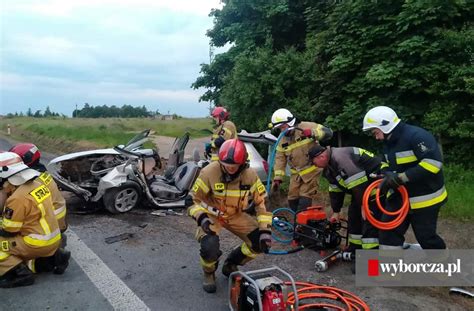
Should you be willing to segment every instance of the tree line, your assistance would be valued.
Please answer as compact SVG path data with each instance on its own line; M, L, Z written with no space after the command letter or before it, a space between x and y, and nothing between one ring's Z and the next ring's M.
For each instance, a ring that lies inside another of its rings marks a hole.
M42 110L37 110L33 113L32 109L30 108L29 107L26 113L21 112L9 113L5 116L9 118L16 117L25 117L23 116L30 117L38 118L49 117L61 117L66 118L67 116L66 115L51 111L50 107L48 106L47 106L43 114Z
M72 114L73 117L88 118L108 118L114 117L129 118L152 117L161 115L159 111L149 111L145 106L139 107L134 107L130 105L123 105L121 108L114 105L110 106L105 105L97 106L93 106L85 103L83 109L75 109ZM61 117L66 118L66 115L51 111L50 107L48 105L43 114L42 110L37 110L33 113L30 107L25 114L22 112L9 113L6 117L22 117L24 116L37 118L50 117ZM181 117L173 113L173 118L179 118Z
M122 107L118 107L114 105L110 106L110 107L105 105L99 106L93 106L85 103L83 109L75 109L73 112L73 117L90 118L102 118L117 117L128 118L151 117L149 116L159 115L159 111L153 112L149 111L145 106L139 107L134 107L130 105L123 105Z
M218 47L231 44L227 52L216 55L210 64L201 64L201 74L191 87L207 89L200 99L225 106L231 111L232 117L239 127L254 131L265 129L273 111L284 106L302 119L325 124L335 130L343 145L375 143L361 132L363 115L371 108L378 105L390 106L408 123L422 126L433 132L442 144L447 162L458 162L473 167L472 150L474 146L474 73L473 58L474 34L473 21L474 10L472 2L461 0L404 1L400 0L369 1L363 0L315 1L311 0L223 0L224 8L213 10L210 14L214 19L214 26L207 32L211 45Z

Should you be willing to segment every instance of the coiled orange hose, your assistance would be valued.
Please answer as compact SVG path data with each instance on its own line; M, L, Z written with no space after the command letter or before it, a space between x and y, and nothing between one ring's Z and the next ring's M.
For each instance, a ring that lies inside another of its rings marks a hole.
M365 311L369 311L370 309L366 303L356 295L352 293L335 287L318 285L308 282L295 282L296 286L301 288L296 290L300 304L303 300L312 299L318 299L323 301L307 303L298 307L298 310L304 310L310 308L329 308L342 311L346 310ZM294 294L292 291L288 296L288 304L294 304L295 300ZM337 301L340 305L329 302L330 300ZM291 285L291 282L284 282L288 285Z
M405 219L410 209L408 192L404 186L401 186L396 190L400 192L402 199L402 204L401 208L393 212L387 211L383 206L380 201L380 188L378 188L382 181L382 179L378 179L369 185L369 186L365 191L363 196L362 205L363 210L368 221L375 227L382 230L391 230L399 226ZM376 193L376 200L377 208L383 213L390 216L398 216L390 222L384 222L380 221L373 216L370 211L369 204L369 198L374 188L377 188Z

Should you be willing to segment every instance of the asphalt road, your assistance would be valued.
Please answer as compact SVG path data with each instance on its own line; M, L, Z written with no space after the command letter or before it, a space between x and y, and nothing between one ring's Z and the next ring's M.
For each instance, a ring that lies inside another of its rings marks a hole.
M126 214L114 215L101 211L90 214L76 214L85 206L78 198L67 194L69 228L68 233L68 248L73 253L70 265L64 275L38 274L34 286L0 290L0 310L227 310L227 279L219 272L217 276L218 293L208 294L201 289L201 274L198 243L194 239L195 224L188 216L152 216L149 208L141 207ZM277 265L291 274L295 279L340 287L356 294L368 303L372 310L463 310L465 305L459 305L443 292L405 288L356 288L349 264L341 263L323 275L314 271L314 261L320 258L319 254L309 249L294 254L282 256L261 256L247 265L243 270L252 270ZM241 243L237 239L224 231L221 241L224 258L233 247ZM127 233L128 239L107 244L104 239ZM9 148L11 143L0 137L0 150ZM52 155L43 153L44 160L50 160Z

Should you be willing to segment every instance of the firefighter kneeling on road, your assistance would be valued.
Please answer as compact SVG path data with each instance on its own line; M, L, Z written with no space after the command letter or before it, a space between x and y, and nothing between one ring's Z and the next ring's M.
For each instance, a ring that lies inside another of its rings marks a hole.
M51 197L51 191L36 179L41 173L27 167L16 153L9 152L0 153L0 178L1 190L6 196L2 214L3 218L0 233L1 248L0 253L0 287L4 288L30 285L34 283L33 272L40 272L53 271L57 274L62 274L67 267L70 255L58 250L61 242L61 235L57 220L54 213Z
M329 194L331 206L333 211L332 220L339 221L339 214L344 202L345 193L351 194L352 198L348 211L348 222L349 244L347 251L355 253L355 249L373 249L378 248L379 243L378 238L378 229L362 218L362 199L365 191L372 181L371 174L380 174L388 165L368 151L359 147L326 148L319 145L313 147L309 150L308 155L313 164L323 169L323 176L329 181ZM370 209L375 215L379 215L379 211L371 200Z
M66 246L66 235L64 233L67 229L66 212L66 202L53 178L47 171L45 166L40 162L41 158L41 154L36 145L29 143L20 143L11 148L9 151L18 154L22 159L25 165L41 173L38 180L51 190L54 212L62 234L62 248Z
M236 139L231 139L224 142L219 151L219 161L212 162L202 170L193 187L193 193L194 205L189 208L188 212L191 217L197 221L198 227L195 238L201 243L200 260L204 273L203 289L210 294L216 291L215 274L221 254L219 242L219 233L221 229L225 228L243 240L242 245L232 250L223 265L222 272L227 277L233 272L238 270L237 265L243 265L253 259L261 252L268 252L271 245L271 233L272 213L266 211L265 204L266 191L264 186L253 169L248 167L247 158L247 152L243 142ZM250 205L255 207L257 219L246 212Z

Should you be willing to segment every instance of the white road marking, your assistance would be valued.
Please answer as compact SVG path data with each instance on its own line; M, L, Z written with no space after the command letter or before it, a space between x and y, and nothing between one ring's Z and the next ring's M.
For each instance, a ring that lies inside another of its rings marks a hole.
M101 259L69 228L67 232L68 241L67 249L70 250L74 259L101 293L109 302L115 310L150 310L150 309L117 275L113 273Z

